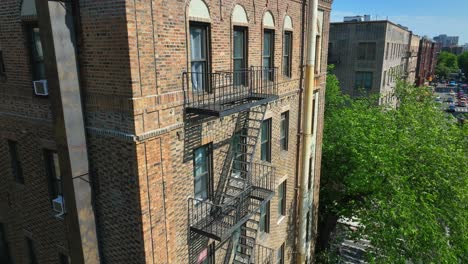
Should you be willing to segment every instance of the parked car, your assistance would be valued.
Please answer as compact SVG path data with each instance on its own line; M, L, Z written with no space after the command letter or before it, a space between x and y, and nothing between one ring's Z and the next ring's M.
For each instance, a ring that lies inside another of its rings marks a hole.
M465 99L460 99L458 102L458 106L461 107L466 107L467 103Z
M450 104L447 110L449 112L455 112L456 109L455 106L456 105Z
M449 94L450 95L455 96L456 94L452 89Z
M454 81L450 81L449 84L449 86L455 86L458 84Z
M453 97L448 97L447 100L447 102L451 103L455 102L454 101Z

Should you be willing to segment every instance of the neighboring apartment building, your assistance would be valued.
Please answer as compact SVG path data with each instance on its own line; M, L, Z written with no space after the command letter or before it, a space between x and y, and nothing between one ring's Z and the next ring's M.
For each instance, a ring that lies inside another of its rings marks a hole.
M435 70L437 62L437 58L440 51L440 44L434 42L426 38L422 38L420 41L418 58L416 74L416 85L419 86L426 85L434 79L435 75Z
M297 217L298 157L303 88L304 26L308 20L307 5L302 1L235 0L147 1L114 0L110 1L61 1L29 0L3 0L0 14L0 263L7 263L272 263L291 263L295 257ZM308 187L310 193L307 241L312 256L316 233L328 42L331 0L320 0L319 4L314 115L314 147Z
M441 48L444 48L449 47L458 46L459 38L458 36L448 36L445 34L440 34L440 35L433 38L433 40L441 45Z
M407 73L405 80L410 84L415 84L416 78L416 73L418 60L419 48L421 39L422 38L417 35L411 33L409 45L409 50L407 54L407 63L405 69L406 75Z
M341 85L342 91L353 96L358 96L363 93L381 93L381 103L394 102L394 91L398 78L404 78L408 57L409 44L411 39L411 32L401 26L388 21L368 21L366 22L349 22L331 23L330 28L329 53L329 63L335 64L335 73L339 80Z

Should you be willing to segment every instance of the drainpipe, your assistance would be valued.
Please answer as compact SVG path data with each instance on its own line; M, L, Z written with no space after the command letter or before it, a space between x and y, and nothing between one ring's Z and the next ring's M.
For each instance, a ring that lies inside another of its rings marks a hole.
M318 0L310 0L308 14L309 21L307 29L307 50L306 57L305 80L305 91L303 109L303 117L302 121L303 125L303 129L301 137L302 147L300 158L301 169L299 177L300 186L299 187L299 219L297 244L297 257L296 261L298 264L302 264L306 262L307 252L310 251L306 248L307 242L306 234L307 232L307 216L310 206L309 207L310 201L308 193L308 176L310 165L311 167L310 161L313 139L312 131L313 127L312 121L313 117L313 105L315 82L315 60L318 10Z
M65 208L64 220L68 230L69 250L72 263L95 264L100 263L95 219L92 201L92 196L89 173L83 109L81 100L78 65L77 61L74 22L69 1L35 0L38 17L48 84L50 92L49 96L53 115L53 125L62 175L63 192Z

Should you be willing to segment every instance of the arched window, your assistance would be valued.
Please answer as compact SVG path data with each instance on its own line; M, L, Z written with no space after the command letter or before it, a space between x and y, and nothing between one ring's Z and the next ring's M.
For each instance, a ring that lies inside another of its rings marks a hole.
M206 20L210 20L210 15L209 10L206 4L201 0L193 0L190 2L189 9L189 17L192 18L197 18Z
M293 37L293 31L292 20L290 16L286 16L284 19L283 26L284 31L283 34L283 75L288 77L292 77L292 54L293 40L292 35Z
M275 24L273 16L271 12L269 11L268 11L264 14L263 21L263 26L266 27L271 28L275 28Z
M248 23L248 19L247 14L244 8L240 5L236 5L233 10L232 17L232 22L235 23L239 23L246 24Z

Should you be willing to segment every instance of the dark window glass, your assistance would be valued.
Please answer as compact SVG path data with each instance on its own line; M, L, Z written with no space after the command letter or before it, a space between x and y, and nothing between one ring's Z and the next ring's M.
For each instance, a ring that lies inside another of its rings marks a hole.
M317 35L316 38L316 44L315 61L314 70L316 74L320 73L320 72L321 64L320 66L321 60L321 54L322 56L321 49L321 39L319 35Z
M209 54L208 31L208 25L200 24L191 24L190 27L191 61L192 83L192 89L195 91L209 91L209 82L208 78L209 66L209 60L208 58Z
M283 58L283 74L288 77L292 77L292 70L291 72L292 64L292 32L286 31L284 34L284 39Z
M387 43L386 54L386 61L389 57L390 47L390 43Z
M12 264L8 243L6 239L6 236L5 229L2 223L0 223L0 263L11 264Z
M30 42L29 46L30 46L33 80L42 80L46 79L43 50L40 35L39 27L36 25L28 25L27 28L28 38Z
M194 193L195 199L202 201L207 200L210 194L212 163L212 149L211 144L209 144L198 148L194 150L194 162L193 160L194 166Z
M63 254L59 254L59 258L60 264L69 264L70 262L69 263L69 258L68 256Z
M278 214L279 216L283 216L286 215L286 193L287 181L285 181L279 185L278 196L279 196L278 205Z
M27 249L28 251L29 261L26 263L31 264L38 264L35 252L34 244L31 238L26 238Z
M373 77L373 73L371 72L356 72L355 87L357 89L365 88L366 90L370 90L372 89Z
M314 161L311 157L309 160L309 170L308 177L309 175L308 180L308 189L309 191L312 187L313 181L313 177L312 177L314 172L312 171L313 165L313 161Z
M6 75L6 71L4 61L3 55L3 51L0 50L0 79Z
M289 111L288 111L281 114L280 133L280 146L282 150L288 150L288 146L289 126Z
M51 199L55 199L58 196L63 194L62 185L61 173L60 169L59 158L57 152L49 150L45 150L44 152L46 164L46 169L49 181L49 187Z
M246 141L247 131L248 130L244 129L240 131L239 131L234 134L233 141L234 160L233 163L233 175L234 177L238 177L245 178L247 169L246 166L247 166L246 161L247 161L246 156Z
M25 184L24 183L24 177L21 163L18 150L17 142L9 140L8 142L10 155L11 161L12 170L15 180L19 183Z
M263 121L261 129L261 160L271 162L271 118L267 120Z
M284 256L285 254L285 244L283 243L277 250L276 263L279 264L284 264L285 262Z
M247 28L243 27L234 27L234 45L233 49L234 79L235 85L247 85L247 74L246 70L247 68L247 50L248 46L247 37Z
M269 233L270 229L270 201L267 202L267 203L263 205L260 209L260 213L259 230L262 232Z
M263 67L265 68L263 76L264 79L273 81L274 77L274 73L275 72L270 69L274 67L274 31L270 30L265 30L264 33L264 37L263 58Z
M372 42L368 43L359 43L358 46L358 60L375 60L376 56L376 43Z

